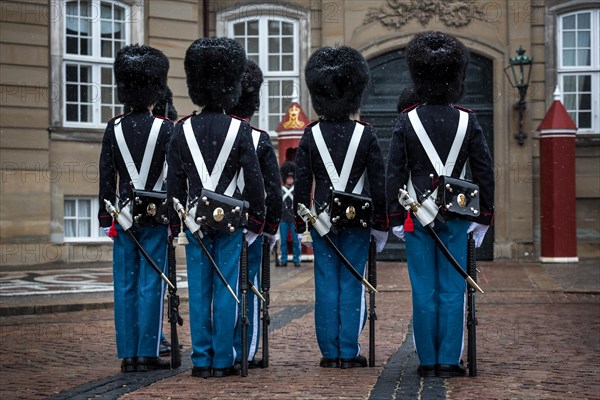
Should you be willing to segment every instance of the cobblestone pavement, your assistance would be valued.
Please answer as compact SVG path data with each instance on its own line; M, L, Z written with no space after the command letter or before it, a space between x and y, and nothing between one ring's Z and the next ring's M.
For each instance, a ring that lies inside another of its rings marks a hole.
M600 265L594 260L571 265L495 262L480 262L479 283L487 293L477 296L478 325L478 376L443 380L438 378L419 379L415 373L418 361L412 345L410 287L405 263L379 262L377 306L376 367L333 371L318 367L319 354L314 332L314 287L311 263L303 263L301 268L272 268L270 368L250 370L247 378L200 379L191 377L189 325L185 273L179 274L182 315L185 321L179 332L183 348L183 366L176 370L121 374L115 354L110 265L86 265L76 269L64 266L48 266L24 270L3 268L0 277L0 399L79 398L174 399L524 399L600 399ZM368 355L368 327L361 336L364 355Z

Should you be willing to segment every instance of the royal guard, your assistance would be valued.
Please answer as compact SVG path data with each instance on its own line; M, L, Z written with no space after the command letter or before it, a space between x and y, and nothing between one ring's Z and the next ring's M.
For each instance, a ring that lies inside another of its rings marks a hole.
M351 119L358 113L364 91L369 79L368 65L362 55L353 48L343 46L338 48L325 47L316 51L307 62L305 76L313 106L320 119L305 129L296 154L296 178L294 194L294 210L305 210L311 208L310 214L323 222L319 229L312 221L310 230L314 254L315 296L315 321L317 341L322 354L319 366L327 368L367 367L366 357L360 354L361 348L358 339L366 321L365 290L358 277L364 277L371 237L375 238L378 252L382 250L386 242L388 225L386 207L384 161L374 128L365 123ZM304 214L296 217L297 232L301 236L305 230L308 218ZM347 268L350 263L355 269ZM342 261L343 255L348 263Z
M144 45L131 45L123 48L118 52L114 64L118 100L129 107L128 113L116 117L108 122L103 138L100 159L99 199L102 205L107 201L117 206L123 214L130 215L131 226L113 225L112 215L102 208L99 212L99 221L106 233L113 238L114 313L116 334L117 354L122 360L121 368L123 372L143 371L170 368L170 363L157 357L161 338L164 285L159 274L151 266L152 262L142 255L138 242L160 269L167 270L168 224L164 180L166 153L173 125L169 120L153 116L153 108L167 91L167 75L169 68L169 61L161 51Z
M175 126L169 149L167 189L169 199L183 220L183 226L172 226L175 231L183 230L188 243L186 249L192 345L192 377L222 377L240 373L235 367L234 334L237 316L237 289L240 285L239 279L243 234L249 246L260 235L265 218L264 184L252 136L252 127L244 120L224 114L237 103L242 91L241 79L246 63L246 53L237 41L227 38L201 38L192 43L186 51L184 65L190 98L201 110L181 119ZM239 173L243 170L245 183L244 197L237 185Z
M422 376L452 377L465 375L466 371L461 360L463 341L465 302L465 280L436 246L435 234L464 270L466 264L467 244L467 233L472 231L477 247L481 243L493 217L494 176L491 156L480 125L474 113L469 110L452 105L462 97L468 53L464 45L454 37L440 32L425 32L415 36L407 46L407 60L414 86L415 96L421 103L410 107L401 113L394 128L387 163L387 191L390 223L394 234L406 242L407 262L412 289L414 338L420 362L418 373ZM405 189L412 200L421 203L419 214L429 210L431 217L425 226L399 203L399 192ZM456 202L446 201L440 204L440 200L453 185L461 186L461 180L464 187L478 185L478 190L461 191ZM478 207L460 207L476 197L479 203ZM471 182L464 182L467 162L472 173Z
M253 144L257 154L263 179L266 195L265 199L266 211L265 223L262 234L262 240L256 240L248 249L248 279L255 288L260 288L260 279L259 273L263 256L263 241L268 242L270 252L278 241L278 229L282 211L282 205L280 199L280 175L276 156L268 133L253 127L252 132ZM258 65L249 59L241 79L242 93L237 104L231 109L227 110L227 113L249 121L260 106L260 91L263 81L263 75ZM263 366L262 360L258 360L254 358L258 348L260 333L259 315L261 307L259 298L252 290L248 294L248 333L249 337L248 358L250 369ZM235 346L238 359L236 361L241 361L242 348L241 344L241 329L236 329L235 336ZM238 181L238 186L244 196L246 187L244 172ZM241 310L239 320L242 321Z

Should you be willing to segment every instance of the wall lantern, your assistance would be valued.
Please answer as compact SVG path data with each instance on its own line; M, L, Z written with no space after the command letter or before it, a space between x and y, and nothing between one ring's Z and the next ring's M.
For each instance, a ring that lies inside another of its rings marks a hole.
M518 55L510 59L510 63L504 70L505 73L512 87L518 89L519 95L519 100L514 107L518 112L518 131L514 136L517 140L519 145L523 145L527 135L523 130L523 114L526 108L526 103L525 98L529 86L533 61L533 57L526 56L523 54L527 51L520 46L518 50L516 51Z

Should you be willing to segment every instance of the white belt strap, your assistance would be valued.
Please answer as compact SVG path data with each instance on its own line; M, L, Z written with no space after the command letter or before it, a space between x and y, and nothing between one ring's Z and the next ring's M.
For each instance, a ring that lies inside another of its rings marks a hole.
M144 190L145 188L159 132L162 124L162 120L156 117L153 122L144 153L141 166L140 171L138 172L124 137L121 123L122 119L118 118L115 122L114 127L115 136L120 152L127 167L130 177L135 189ZM162 181L164 181L164 166L163 171L157 182L155 183L154 190L158 190L155 186L162 187Z
M313 136L319 152L330 178L332 184L335 190L340 191L345 191L353 164L364 129L363 125L359 123L355 123L355 127L351 139L343 164L341 174L338 174L321 132L319 124L314 125L312 128ZM356 194L361 193L364 185L364 171L359 181L352 192Z
M417 136L438 176L444 175L449 176L452 174L458 155L462 146L468 125L468 113L463 111L459 110L459 120L454 140L447 158L446 163L443 163L440 158L421 122L416 109L414 109L408 113L410 121ZM410 175L407 184L407 190L413 199L417 199ZM466 166L461 170L460 179L464 178ZM437 193L437 189L431 194L435 198ZM451 171L446 171L447 166Z
M283 201L284 201L289 198L290 199L293 201L294 198L293 194L294 188L293 184L290 188L285 187L287 186L282 186L283 197Z
M204 187L208 190L215 191L218 184L227 159L230 153L241 124L240 120L232 118L225 140L215 163L212 173L209 173L203 157L198 145L191 123L191 119L186 120L183 125L184 134L191 154L198 173ZM237 172L236 175L226 190L223 194L231 196L235 190L237 179Z
M242 167L240 171L237 181L237 185L240 191L242 193L245 187L244 172ZM253 145L256 152L258 145L261 133L261 132L255 129L252 129L252 133Z

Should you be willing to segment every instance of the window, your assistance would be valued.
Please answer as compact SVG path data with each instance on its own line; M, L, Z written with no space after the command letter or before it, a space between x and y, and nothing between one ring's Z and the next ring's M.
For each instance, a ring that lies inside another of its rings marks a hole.
M130 29L128 20L131 15L130 7L117 2L94 0L65 1L62 39L63 37L62 70L62 120L64 126L77 127L102 128L108 120L122 112L122 108L117 99L113 71L114 58L119 49L130 43Z
M104 234L97 221L98 207L98 199L90 197L65 197L64 202L64 235L65 241L82 241L91 240L108 239Z
M600 129L600 117L598 113L600 106L600 9L584 10L561 15L558 19L558 82L562 95L563 104L577 125L579 133L598 133Z
M240 42L245 49L248 57L259 65L264 75L264 82L261 91L261 106L257 114L253 118L251 123L262 129L273 131L282 120L291 102L299 98L300 67L299 46L299 22L289 18L279 18L272 16L258 16L240 20L229 22L230 36Z

